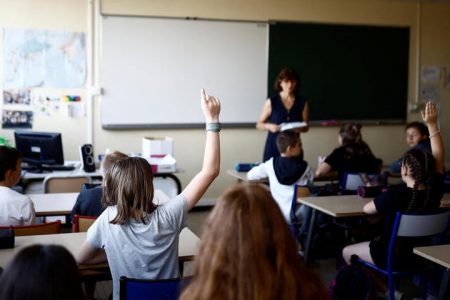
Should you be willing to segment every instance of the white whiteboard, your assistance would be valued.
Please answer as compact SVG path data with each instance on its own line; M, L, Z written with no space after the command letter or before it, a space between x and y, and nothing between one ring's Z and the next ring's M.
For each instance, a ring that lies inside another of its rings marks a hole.
M203 126L204 120L200 106L200 90L203 86L209 94L219 96L222 103L221 122L233 126L243 126L256 123L267 95L268 24L262 23L226 21L193 20L141 17L111 16L102 16L101 31L100 85L103 90L101 106L101 119L103 128L108 129L139 128L175 128Z

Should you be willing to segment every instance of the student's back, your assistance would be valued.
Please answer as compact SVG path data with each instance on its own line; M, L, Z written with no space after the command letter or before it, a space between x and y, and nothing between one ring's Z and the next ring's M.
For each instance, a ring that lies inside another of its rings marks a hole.
M220 140L219 136L220 126L219 120L220 106L219 100L212 96L208 96L202 89L201 103L206 122L206 142L202 169L190 182L181 194L160 206L153 204L154 189L153 184L153 177L149 163L143 158L131 157L115 162L104 178L104 197L107 208L88 230L87 237L78 256L78 263L96 263L105 261L104 250L110 267L113 279L113 293L114 299L119 299L119 280L120 276L151 279L165 279L179 276L178 263L178 241L180 232L186 224L187 211L195 206L214 179L218 176L220 168Z
M313 173L307 162L303 159L302 146L299 134L291 131L285 131L278 134L276 142L280 156L270 158L269 160L253 168L248 172L247 177L250 180L256 180L269 177L270 190L273 197L279 206L286 221L291 224L291 216L292 200L294 192L294 187L296 184L302 186L309 186L313 180Z
M341 126L338 137L340 146L333 150L331 154L327 156L324 162L320 164L316 172L317 177L323 176L332 171L337 171L339 179L342 180L345 173L369 173L371 174L380 172L382 161L376 158L367 144L362 140L361 131L361 125L356 123L346 123Z
M297 252L296 245L279 209L267 189L257 184L238 184L225 192L218 200L205 225L199 253L196 257L195 266L195 276L180 298L184 300L201 300L205 299L233 300L237 299L254 300L261 300L284 299L288 300L301 299L305 300L328 299L327 294L317 276L304 266Z
M16 226L34 224L35 222L35 213L34 206L30 198L15 191L10 188L19 182L21 175L21 153L14 148L4 146L0 146L0 226Z
M96 186L98 187L89 188L80 192L71 213L71 217L72 223L75 214L86 216L93 216L98 217L102 213L105 208L101 202L103 194L103 186ZM103 174L107 173L111 167L116 161L129 157L123 153L118 151L114 151L114 152L106 154L102 162L101 166L101 170Z

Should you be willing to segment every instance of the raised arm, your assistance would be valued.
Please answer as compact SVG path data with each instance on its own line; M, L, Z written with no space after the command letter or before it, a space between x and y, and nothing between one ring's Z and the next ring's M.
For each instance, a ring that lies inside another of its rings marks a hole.
M425 110L421 111L423 121L425 122L428 128L430 136L429 135L432 152L436 162L436 172L443 174L444 173L445 165L444 161L445 159L445 152L443 143L437 123L437 110L435 104L431 101L426 102Z
M272 112L271 102L268 98L264 104L260 117L256 125L256 128L260 130L267 130L274 133L280 131L280 127L276 124L267 122Z
M213 96L208 96L203 88L201 91L201 105L207 125L207 129L203 165L201 170L190 182L183 191L182 193L187 200L188 209L193 208L203 195L214 179L218 176L220 169L220 148L219 127L213 128L214 126L219 125L220 103L219 99ZM208 129L208 123L212 127Z

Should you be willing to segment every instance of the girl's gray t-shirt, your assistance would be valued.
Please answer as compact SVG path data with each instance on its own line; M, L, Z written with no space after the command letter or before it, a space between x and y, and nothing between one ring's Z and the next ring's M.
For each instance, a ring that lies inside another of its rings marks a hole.
M117 215L117 206L111 206L106 208L89 229L87 235L87 240L93 248L103 248L106 253L113 280L114 299L119 299L119 281L121 276L143 279L166 279L179 277L178 254L179 235L182 229L186 226L187 204L185 197L180 194L162 205L157 207L154 212L146 217L146 224L138 222L134 219L123 225L119 225L108 223Z

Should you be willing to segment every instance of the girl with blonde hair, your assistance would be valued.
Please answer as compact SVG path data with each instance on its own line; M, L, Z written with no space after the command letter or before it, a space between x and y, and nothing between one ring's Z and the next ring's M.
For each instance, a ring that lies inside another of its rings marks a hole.
M145 159L137 157L131 157L115 162L104 178L104 200L108 206L88 230L87 237L77 258L78 263L83 264L103 262L107 259L113 279L113 293L114 299L119 299L119 280L121 276L144 279L166 279L179 277L178 258L178 244L180 231L186 226L187 213L200 199L214 179L218 176L220 168L220 140L219 136L220 126L219 120L220 106L219 100L215 97L207 95L203 89L201 95L201 105L206 121L206 142L202 169L190 182L181 194L161 205L157 206L153 204L154 189L152 179L151 167Z

